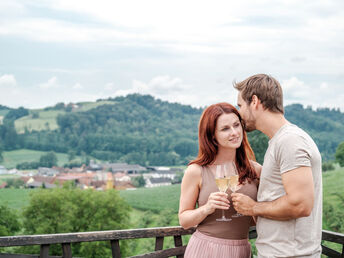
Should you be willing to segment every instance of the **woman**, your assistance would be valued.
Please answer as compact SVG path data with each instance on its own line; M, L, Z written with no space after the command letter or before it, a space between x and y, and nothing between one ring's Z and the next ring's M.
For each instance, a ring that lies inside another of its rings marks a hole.
M181 226L186 229L192 227L197 226L197 230L191 237L184 255L185 258L195 257L199 258L204 257L231 257L246 258L251 256L251 247L248 241L248 235L249 227L252 222L252 217L243 216L224 222L215 220L221 217L221 210L225 210L225 214L228 218L237 212L230 204L230 189L225 193L219 192L215 182L215 166L229 162L235 162L239 175L239 182L241 187L237 192L244 193L256 200L258 176L261 168L259 164L253 161L255 159L254 154L248 142L244 127L243 122L237 110L231 105L227 103L219 103L210 106L204 110L199 123L199 153L196 159L190 162L182 181L179 212L179 221Z

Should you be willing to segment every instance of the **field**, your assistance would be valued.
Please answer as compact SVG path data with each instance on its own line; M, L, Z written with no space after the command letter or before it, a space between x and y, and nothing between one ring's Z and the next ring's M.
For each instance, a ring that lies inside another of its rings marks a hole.
M178 212L180 191L180 186L178 183L177 185L165 186L161 187L149 188L144 188L133 190L120 191L120 194L133 208L146 211L149 210L155 212L159 212L165 209L170 209L177 213Z
M5 151L2 153L3 157L3 161L0 164L6 167L7 168L15 168L17 164L24 162L26 162L39 161L40 157L41 156L47 153L47 152L31 150L24 149L20 149L20 150L9 151ZM61 166L66 163L68 162L68 155L64 153L56 153L56 155L58 159L58 165Z
M168 225L178 225L178 216L177 218L180 192L180 185L172 185L170 186L151 188L145 188L134 190L126 190L120 191L120 195L134 208L130 214L130 228L156 227L160 227ZM344 168L334 170L323 174L323 197L324 203L331 203L339 209L344 209L340 205L340 201L336 194L344 195ZM7 203L10 207L19 211L29 202L29 193L36 190L22 189L0 189L0 204ZM133 240L127 240L132 250L132 255L140 254L154 250L154 239L142 239L137 242ZM326 245L341 252L341 246L331 243ZM165 247L173 245L173 239L166 239ZM323 229L327 229L326 221L324 221ZM187 244L188 236L182 241Z
M29 200L29 193L36 190L28 189L0 189L0 204L6 204L11 208L21 211L21 210L24 206L28 204Z
M45 129L54 130L58 128L56 119L59 114L65 114L67 111L59 110L48 110L39 109L35 110L30 110L30 115L20 118L15 121L15 126L17 133L24 133L26 128L29 131L35 130L36 131L47 130ZM87 111L89 110L105 104L109 104L113 105L117 102L110 101L100 101L98 102L88 102L78 103L79 107L76 111L79 112ZM38 118L33 118L33 113L38 113ZM0 115L7 114L3 111Z
M30 131L34 130L39 131L48 129L50 130L54 130L58 128L57 124L56 119L59 114L64 114L65 112L66 111L52 110L35 110L28 115L29 116L22 117L19 119L15 120L15 127L17 132L20 133L24 133L25 129L29 130ZM38 114L38 118L33 118L32 116L33 112L37 112Z

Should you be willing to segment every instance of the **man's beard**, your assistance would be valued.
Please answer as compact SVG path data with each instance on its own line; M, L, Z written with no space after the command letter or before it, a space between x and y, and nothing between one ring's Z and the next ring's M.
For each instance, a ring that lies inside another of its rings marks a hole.
M250 132L256 130L256 122L251 113L250 112L248 119L243 121L246 123L245 124L245 130L246 132Z

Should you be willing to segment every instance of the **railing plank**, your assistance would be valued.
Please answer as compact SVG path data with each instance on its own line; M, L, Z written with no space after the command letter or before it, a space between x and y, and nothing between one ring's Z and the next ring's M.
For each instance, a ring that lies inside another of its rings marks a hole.
M161 228L145 228L141 229L121 230L102 231L90 232L65 233L61 234L32 235L26 236L20 236L0 237L0 247L19 246L31 245L56 244L82 242L105 241L119 239L151 238L160 237L172 236L177 235L187 235L192 234L195 230L194 228L185 230L180 227L163 227Z
M327 257L336 258L341 258L341 254L338 252L327 247L323 245L322 246L322 254L329 256Z
M163 250L154 252L141 255L133 256L130 258L164 258L168 257L173 256L183 255L185 251L186 247L187 246L180 246L182 247L177 247Z
M112 240L111 242L110 240L112 252L112 257L115 258L121 258L120 249L119 240Z
M162 250L163 248L164 237L156 237L155 247L155 251Z
M339 233L335 232L328 231L326 230L322 230L322 240L328 241L344 245L344 234Z
M50 246L46 244L42 244L40 247L40 258L48 258L49 254L49 248Z
M65 243L63 244L62 245L63 257L66 258L72 258L72 252L70 243Z
M176 235L178 236L174 236L174 239L175 247L179 247L183 245L182 242L182 240L181 235ZM182 258L184 257L183 253L182 255L177 255L177 258Z

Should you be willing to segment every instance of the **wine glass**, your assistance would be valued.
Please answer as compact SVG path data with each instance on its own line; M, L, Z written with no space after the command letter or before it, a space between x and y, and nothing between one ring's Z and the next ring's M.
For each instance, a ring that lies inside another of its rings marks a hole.
M220 191L225 193L227 191L229 182L229 172L224 164L220 164L222 165L216 165L216 169L215 178L216 184L219 190ZM218 221L230 221L233 219L229 218L226 218L224 214L224 210L222 210L222 217L215 220Z
M228 166L227 170L229 171L229 186L230 190L234 193L235 192L239 189L239 176L237 168L234 162L230 162L226 165ZM239 217L243 216L243 215L237 212L231 217Z

